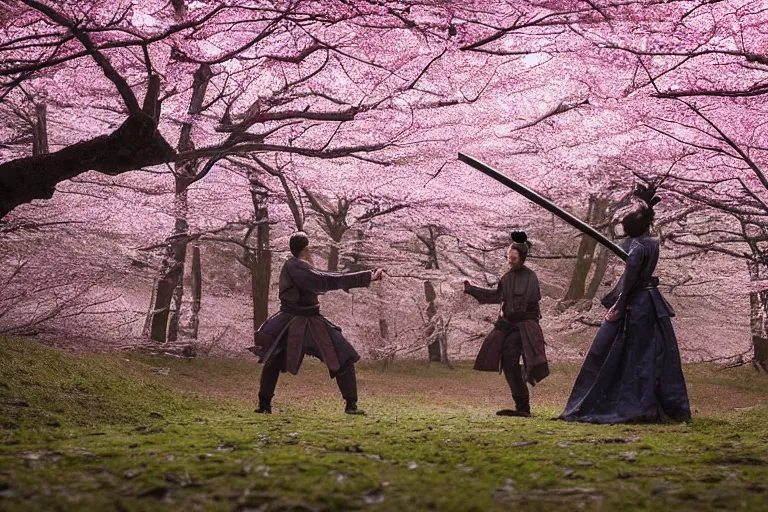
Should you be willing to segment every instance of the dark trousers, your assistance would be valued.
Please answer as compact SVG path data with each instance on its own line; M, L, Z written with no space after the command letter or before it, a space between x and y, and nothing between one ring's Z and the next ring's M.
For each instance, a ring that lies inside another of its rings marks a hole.
M259 396L270 401L274 394L285 354L283 353L275 357L272 357L263 367L260 379L260 385ZM349 364L346 368L342 368L335 378L342 396L347 402L355 402L358 400L356 376L354 364Z
M502 345L502 368L516 405L518 409L529 409L529 391L523 376L522 368L520 364L520 360L522 353L522 340L519 331L515 329L508 334Z

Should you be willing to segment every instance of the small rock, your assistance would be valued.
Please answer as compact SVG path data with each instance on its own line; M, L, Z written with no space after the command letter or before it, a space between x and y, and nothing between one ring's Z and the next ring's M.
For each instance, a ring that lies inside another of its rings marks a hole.
M595 465L594 464L594 462L590 461L578 461L575 463L579 466L586 467Z
M7 484L4 484L0 483L0 498L5 498L10 499L16 497L18 493L12 488Z
M235 451L239 448L237 444L233 442L222 442L216 447L217 451L226 452L231 452Z
M383 493L380 489L376 489L366 493L362 495L362 499L365 504L371 505L375 504L379 504L385 501L385 497Z
M62 454L57 452L29 452L21 454L21 458L25 460L32 461L42 460L48 462L56 462L62 458Z
M538 444L538 441L521 441L510 444L513 447L525 447L532 446Z
M26 400L16 399L10 399L6 401L6 404L13 406L20 407L30 407L30 405Z
M627 437L600 438L595 441L599 444L625 444L638 442L641 438L641 436L631 436Z
M412 461L408 463L407 468L409 470L413 470L418 468L420 466L415 462Z
M166 497L169 492L169 488L164 486L157 486L159 487L154 487L146 490L139 494L138 496L142 498L151 498L162 499Z
M131 469L129 470L128 470L123 473L123 477L127 479L132 479L141 474L142 471L139 469Z
M637 459L637 452L633 451L629 451L625 452L621 452L619 455L619 459L623 460L627 462L635 462Z
M556 444L557 447L565 448L566 447L570 447L574 445L574 443L569 441L558 441Z
M660 482L653 485L651 489L651 494L655 495L674 492L680 489L680 487L673 484L668 483L664 482Z
M454 467L458 470L467 473L471 473L473 470L473 468L465 464L458 464Z

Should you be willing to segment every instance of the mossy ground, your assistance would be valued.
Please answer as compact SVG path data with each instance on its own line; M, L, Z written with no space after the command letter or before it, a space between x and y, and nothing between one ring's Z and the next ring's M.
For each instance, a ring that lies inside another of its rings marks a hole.
M25 340L0 338L0 510L371 510L659 510L768 509L768 414L766 377L746 368L723 370L705 364L685 367L696 419L687 424L596 426L552 421L562 408L578 367L555 364L552 375L533 390L534 419L495 417L494 410L512 405L502 376L471 371L469 362L452 369L416 361L359 365L361 404L370 414L365 417L344 416L336 388L321 365L307 360L299 377L281 376L272 416L253 414L260 367L251 359L201 359L189 361L131 354L71 356Z

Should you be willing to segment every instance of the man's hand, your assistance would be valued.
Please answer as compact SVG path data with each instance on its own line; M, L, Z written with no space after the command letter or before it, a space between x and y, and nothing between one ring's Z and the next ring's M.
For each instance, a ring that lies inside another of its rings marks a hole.
M371 281L378 281L382 279L384 270L380 268L378 268L374 270L372 274Z
M616 305L614 304L608 311L605 316L605 320L612 323L617 322L621 317L621 316L620 312L616 309Z

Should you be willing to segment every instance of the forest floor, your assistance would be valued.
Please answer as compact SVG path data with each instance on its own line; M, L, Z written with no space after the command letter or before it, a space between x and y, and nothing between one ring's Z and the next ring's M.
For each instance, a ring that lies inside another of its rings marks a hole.
M253 358L184 360L136 353L72 355L22 339L0 338L0 510L177 510L269 511L556 510L755 510L768 508L768 378L747 367L723 370L711 365L687 365L685 369L695 419L685 424L595 426L553 421L565 403L578 366L554 365L551 376L534 388L532 419L497 417L494 410L512 405L502 376L472 371L470 362L459 362L455 368L415 361L359 365L360 406L368 411L367 417L344 415L336 386L319 363L308 359L299 376L281 375L272 415L253 414L260 368Z

